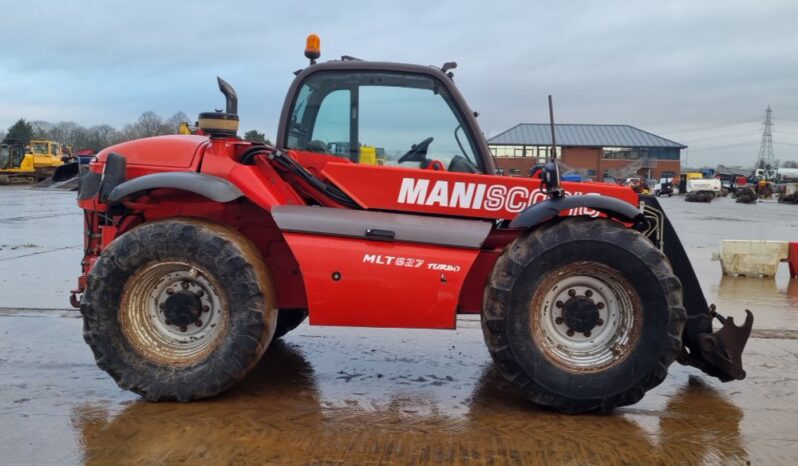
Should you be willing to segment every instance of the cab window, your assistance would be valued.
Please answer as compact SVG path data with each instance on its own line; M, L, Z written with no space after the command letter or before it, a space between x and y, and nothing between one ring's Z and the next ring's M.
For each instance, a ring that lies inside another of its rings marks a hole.
M45 155L49 152L47 152L48 148L46 143L34 143L32 148L32 152L37 155Z
M349 159L355 162L380 165L424 168L437 161L450 171L481 172L480 162L476 156L475 146L453 99L437 80L429 76L399 73L369 72L319 72L308 78L301 87L291 113L286 140L288 148L328 154Z

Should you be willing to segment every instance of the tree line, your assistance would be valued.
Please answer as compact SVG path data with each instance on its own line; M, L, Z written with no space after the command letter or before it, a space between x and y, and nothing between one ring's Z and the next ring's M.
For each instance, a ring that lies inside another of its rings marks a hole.
M55 123L44 121L27 121L22 117L5 131L0 130L0 142L7 137L20 140L23 144L28 145L31 140L52 140L70 148L74 151L85 150L98 151L108 146L135 139L161 135L178 134L178 130L181 123L188 123L193 121L183 112L178 112L168 118L164 118L152 111L146 111L134 122L126 125L119 129L107 124L103 124L86 127L74 122L66 121ZM259 142L268 142L264 134L255 130L250 130L245 133L244 139Z

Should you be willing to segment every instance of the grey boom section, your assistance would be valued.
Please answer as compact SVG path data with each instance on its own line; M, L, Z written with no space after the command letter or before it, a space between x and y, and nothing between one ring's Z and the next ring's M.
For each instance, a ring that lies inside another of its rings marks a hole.
M306 206L276 206L271 211L273 218L280 229L285 232L296 232L387 241L397 241L476 249L480 248L491 229L492 223L487 221L444 218L395 213Z

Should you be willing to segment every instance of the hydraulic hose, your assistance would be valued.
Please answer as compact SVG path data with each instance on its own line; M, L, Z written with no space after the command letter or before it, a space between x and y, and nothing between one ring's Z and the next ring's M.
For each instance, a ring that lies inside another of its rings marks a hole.
M336 202L347 207L360 210L360 206L356 203L337 187L321 180L316 177L293 159L280 150L272 146L268 146L264 144L259 144L246 150L242 155L240 160L242 164L248 165L253 163L254 157L258 155L264 155L275 162L284 169L288 171L306 182L320 192Z

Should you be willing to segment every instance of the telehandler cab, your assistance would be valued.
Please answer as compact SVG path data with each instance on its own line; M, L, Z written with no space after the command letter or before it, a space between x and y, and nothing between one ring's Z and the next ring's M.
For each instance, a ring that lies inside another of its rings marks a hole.
M285 100L274 147L238 139L237 95L230 85L219 79L227 110L199 114L199 135L162 136L123 143L103 150L81 178L78 203L85 213L85 252L79 284L71 298L84 317L84 336L99 364L121 386L151 400L190 400L214 396L236 383L255 365L272 340L287 333L308 317L311 325L453 329L458 314L480 314L486 345L500 371L532 401L568 413L601 411L635 403L664 379L674 359L726 381L745 377L740 358L754 321L749 311L741 328L708 306L682 245L655 197L636 194L627 187L595 183L561 183L553 160L529 178L499 177L475 116L453 83L454 62L438 67L363 61L349 57L318 64L318 38L311 35L306 53L312 64L297 73ZM723 326L713 333L715 316Z

